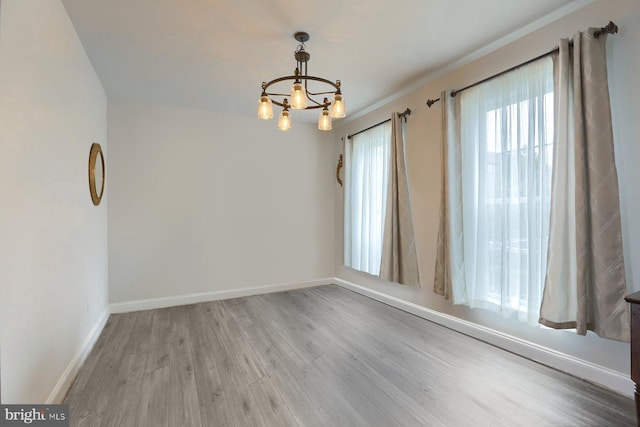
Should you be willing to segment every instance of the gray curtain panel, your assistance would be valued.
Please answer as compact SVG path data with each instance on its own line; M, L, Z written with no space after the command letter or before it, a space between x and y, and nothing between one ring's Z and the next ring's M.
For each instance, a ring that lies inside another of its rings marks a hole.
M441 104L442 121L441 144L441 189L440 202L439 225L437 240L435 272L433 293L444 296L449 302L452 298L451 260L449 248L450 244L449 209L449 197L448 199L449 186L447 162L448 156L448 147L447 132L449 116L447 110L449 99L447 92L443 91L440 96Z
M381 265L379 278L405 285L420 286L420 282L416 250L409 185L406 164L404 141L404 128L403 119L399 117L397 113L393 113L391 119L392 131L390 161L386 210Z
M441 142L442 146L441 161L442 180L438 237L437 242L435 271L433 292L454 303L461 303L466 301L465 278L462 250L464 243L462 220L462 192L460 176L461 167L461 148L459 142L459 131L456 121L457 98L453 98L448 91L443 91L440 95L442 119ZM457 290L454 293L454 282Z
M572 47L567 39L561 42L559 55L556 59L556 136L554 154L553 188L547 273L539 323L557 329L576 328L578 334L584 335L589 329L602 337L629 342L629 330L627 306L623 298L627 292L624 269L617 173L615 163L605 50L606 33L595 39L593 29L574 36Z

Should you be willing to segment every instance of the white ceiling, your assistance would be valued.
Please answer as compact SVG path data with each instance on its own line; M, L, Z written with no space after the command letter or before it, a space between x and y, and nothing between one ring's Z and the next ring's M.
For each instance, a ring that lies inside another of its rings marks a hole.
M295 64L293 53L297 45L292 35L297 31L306 31L312 36L305 46L311 55L309 74L342 81L348 112L352 114L402 89L415 79L423 77L532 22L576 1L568 0L315 0L62 0L67 10L108 96L255 116L261 82L292 74ZM318 120L315 113L307 112L309 121Z

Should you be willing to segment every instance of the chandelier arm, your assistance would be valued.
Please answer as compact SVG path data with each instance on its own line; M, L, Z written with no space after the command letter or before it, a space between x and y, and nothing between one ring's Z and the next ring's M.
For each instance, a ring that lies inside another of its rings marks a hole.
M277 100L272 100L272 103L281 107L284 107L285 105L286 104L276 101ZM290 107L288 104L287 107Z
M336 92L339 88L335 83L329 80L320 77L310 76L305 76L300 79L315 81L327 84L336 89ZM285 76L273 80L267 83L264 87L265 91L270 86L276 83L289 80L296 81L296 76ZM333 92L327 92L330 93L335 93Z
M266 91L267 88L272 85L276 83L284 81L291 80L295 81L298 78L295 76L284 76L270 81L264 85L264 90Z
M316 81L327 84L336 89L336 91L340 88L333 82L329 80L323 78L312 76L304 76L305 80L309 80Z
M313 95L309 92L308 88L307 69L307 64L305 63L304 81L305 95L307 99L317 105L323 105L321 104L311 97Z
M320 103L314 99L310 97L308 93L307 94L307 98L312 102L319 106L320 107L312 107L315 108L324 107L324 103Z
M308 93L313 96L321 95L334 94L337 92L335 91L329 91L325 92L316 92L318 93L308 92Z
M269 92L265 92L266 95L269 96L277 96L288 97L291 95L289 94L273 93Z
M307 110L323 108L325 106L322 104L313 106L308 106L303 110ZM285 104L278 101L272 99L272 103L276 105L284 108ZM287 104L287 107L289 108L292 106L289 104Z

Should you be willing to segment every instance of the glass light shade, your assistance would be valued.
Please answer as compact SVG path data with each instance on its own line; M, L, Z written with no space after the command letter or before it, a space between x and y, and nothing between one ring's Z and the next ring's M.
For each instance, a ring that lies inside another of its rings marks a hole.
M289 116L289 111L283 110L279 118L278 123L278 128L282 131L286 131L290 129L291 128L291 124Z
M273 118L273 110L272 103L271 99L267 96L261 96L258 105L258 116L260 119L267 120Z
M300 82L295 82L292 87L291 96L291 108L296 109L305 109L307 106L307 101L306 92L302 83Z
M323 109L320 115L318 123L318 129L320 130L327 131L332 129L332 123L331 118L329 114L329 110Z
M332 104L331 111L331 117L336 118L342 118L346 116L346 112L343 95L339 94L335 94Z

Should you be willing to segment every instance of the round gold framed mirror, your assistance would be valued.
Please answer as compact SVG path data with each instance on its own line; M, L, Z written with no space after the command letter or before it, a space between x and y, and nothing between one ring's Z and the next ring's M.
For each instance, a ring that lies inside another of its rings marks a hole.
M100 144L96 143L93 143L90 150L88 171L89 177L89 185L92 202L96 207L100 204L103 194L105 182L105 163L104 158Z

